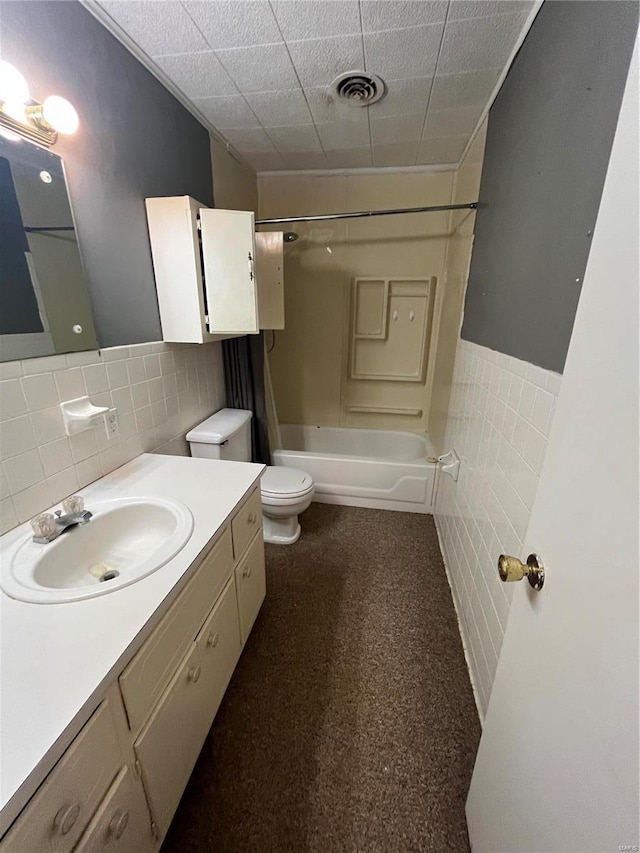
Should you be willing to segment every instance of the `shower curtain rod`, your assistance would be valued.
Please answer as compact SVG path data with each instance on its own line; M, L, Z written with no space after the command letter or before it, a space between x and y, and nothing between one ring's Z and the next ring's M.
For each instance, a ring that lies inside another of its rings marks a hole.
M409 208L374 210L333 214L302 216L257 220L254 225L261 225L282 224L300 222L323 221L358 218L388 215L415 213L449 211L449 210L476 209L478 202L473 203L417 207Z

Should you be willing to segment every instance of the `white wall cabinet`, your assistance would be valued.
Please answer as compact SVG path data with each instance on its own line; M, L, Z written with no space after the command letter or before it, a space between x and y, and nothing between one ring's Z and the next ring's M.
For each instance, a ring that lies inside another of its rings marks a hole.
M256 264L255 215L250 211L211 209L188 196L145 199L158 301L164 341L202 343L218 339L256 333L266 326L260 321L259 300L268 322L273 323L283 316L279 294L270 276L265 279L266 287L264 295L259 297L260 279Z
M118 678L108 688L99 706L0 842L0 853L39 851L43 853L132 853L156 853L167 831L266 593L260 491L258 485L236 510L209 552L204 556L187 584Z

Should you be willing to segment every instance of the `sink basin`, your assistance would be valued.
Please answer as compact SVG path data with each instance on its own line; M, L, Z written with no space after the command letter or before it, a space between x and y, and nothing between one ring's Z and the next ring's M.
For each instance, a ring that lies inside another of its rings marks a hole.
M151 498L128 498L94 503L86 507L94 514L90 522L69 529L49 544L35 544L29 535L19 542L4 563L0 584L6 594L19 600L35 603L62 603L86 599L110 593L142 579L166 564L185 546L193 531L193 518L189 509L179 501Z

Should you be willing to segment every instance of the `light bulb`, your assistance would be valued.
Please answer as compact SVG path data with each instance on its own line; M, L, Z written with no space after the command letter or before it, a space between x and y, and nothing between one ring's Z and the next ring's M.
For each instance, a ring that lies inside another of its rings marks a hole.
M19 101L12 100L5 102L2 106L2 112L16 121L26 125L28 122L25 105Z
M25 103L30 99L28 85L22 74L12 65L8 61L0 60L0 101Z
M62 97L54 95L46 98L42 106L42 115L46 122L57 131L62 134L72 134L78 129L79 123L78 115L75 109L71 103Z

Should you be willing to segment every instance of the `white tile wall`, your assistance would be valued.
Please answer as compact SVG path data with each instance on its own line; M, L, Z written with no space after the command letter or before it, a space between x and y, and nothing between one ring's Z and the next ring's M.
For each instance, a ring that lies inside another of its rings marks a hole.
M447 449L455 449L462 459L458 483L445 476L439 478L435 517L481 717L486 712L514 587L498 580L497 561L500 552L522 557L524 539L543 461L561 379L560 375L461 339L458 344L445 445Z
M158 343L138 345L4 363L0 365L0 534L7 531L142 453L152 451L177 455L189 455L184 436L192 426L223 406L225 401L221 346L218 342L201 346ZM58 403L86 394L95 405L116 406L119 418L119 433L109 440L101 427L70 437L66 436Z

